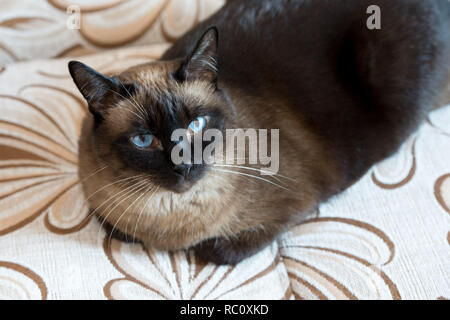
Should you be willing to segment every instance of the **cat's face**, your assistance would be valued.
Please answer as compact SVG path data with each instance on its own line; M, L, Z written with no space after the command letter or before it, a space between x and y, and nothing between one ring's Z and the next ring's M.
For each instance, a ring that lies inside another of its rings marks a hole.
M71 62L69 66L71 74L80 91L88 102L90 110L94 117L94 127L92 131L92 148L101 163L108 165L111 170L117 170L119 175L131 177L141 175L153 184L178 193L187 191L197 182L203 178L210 168L207 164L173 164L172 152L178 141L173 141L172 134L176 129L185 129L187 138L192 142L201 132L212 128L222 131L234 122L233 110L221 90L216 86L217 80L217 31L211 28L204 35L190 56L183 60L166 62L157 62L134 67L117 76L110 78L100 74L79 62ZM207 145L202 142L203 148Z

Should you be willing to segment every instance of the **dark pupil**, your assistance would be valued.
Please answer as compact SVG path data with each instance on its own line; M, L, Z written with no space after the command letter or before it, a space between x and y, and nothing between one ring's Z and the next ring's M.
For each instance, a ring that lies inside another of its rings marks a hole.
M139 138L141 141L141 142L145 142L146 140L144 135L140 135Z

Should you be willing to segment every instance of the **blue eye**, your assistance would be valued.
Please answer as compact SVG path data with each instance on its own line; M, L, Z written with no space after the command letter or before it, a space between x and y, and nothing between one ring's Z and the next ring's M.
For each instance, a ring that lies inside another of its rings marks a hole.
M197 118L189 124L189 129L196 133L200 132L204 128L206 124L206 120L205 117L199 117Z
M146 148L150 147L153 141L154 137L153 135L149 134L141 134L143 135L138 135L131 138L132 143L138 147L141 148Z

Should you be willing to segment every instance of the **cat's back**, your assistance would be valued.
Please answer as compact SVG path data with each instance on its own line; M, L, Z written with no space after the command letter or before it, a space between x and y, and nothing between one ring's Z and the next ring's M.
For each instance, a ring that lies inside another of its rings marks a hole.
M241 93L267 101L280 100L292 116L298 115L325 140L345 172L350 172L349 182L358 177L374 163L393 153L399 146L419 125L442 86L449 71L450 25L450 3L446 0L353 0L349 1L327 0L231 0L214 15L197 26L180 39L164 55L164 59L182 58L194 47L201 34L211 25L217 26L219 31L219 85L231 86L240 90L228 92L232 98L238 98ZM258 115L261 111L270 112L270 103L265 106L242 106ZM368 27L368 21L372 14L378 14L380 26L374 29ZM283 128L282 122L270 124Z
M320 52L326 42L324 38L329 37L329 31L336 32L336 26L330 27L340 20L335 16L339 13L331 7L335 7L334 2L299 0L295 1L283 0L232 0L227 2L221 10L211 17L198 25L182 37L164 54L163 59L172 59L186 56L193 48L202 34L208 27L214 25L219 29L219 55L220 79L251 84L260 80L266 71L275 74L283 74L285 70L290 70L289 65L298 64L300 59L307 60L309 56L315 56L317 62L320 58L315 53ZM344 12L346 8L337 5L337 10Z
M297 88L304 86L306 94L309 86L329 87L332 83L324 80L328 74L335 72L336 48L342 45L342 41L352 28L360 29L360 33L377 32L398 34L398 40L410 38L416 42L413 46L418 44L423 36L431 33L423 28L441 28L445 20L450 20L450 4L445 0L377 0L376 4L380 9L380 18L385 30L369 30L366 24L373 11L368 11L374 1L366 0L338 1L334 0L232 0L227 2L221 10L195 27L175 43L164 55L163 59L172 59L186 56L193 48L204 31L210 26L217 26L219 33L219 80L241 84L250 87L259 88L267 86L268 77L272 80L271 87L275 89L282 89L294 84ZM447 16L443 20L438 14ZM408 29L401 25L409 24Z

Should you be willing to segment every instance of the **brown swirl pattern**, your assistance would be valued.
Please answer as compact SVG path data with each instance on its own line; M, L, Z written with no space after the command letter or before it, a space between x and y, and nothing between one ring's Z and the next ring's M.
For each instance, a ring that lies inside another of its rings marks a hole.
M415 146L418 135L414 135L405 142L397 153L389 158L374 166L371 175L372 181L379 187L385 189L395 189L403 186L411 181L416 171L416 167Z
M8 63L34 58L91 54L102 48L147 43L161 43L165 44L120 49L80 58L85 62L105 73L113 74L129 66L155 59L189 27L208 16L223 4L224 0L109 0L91 1L45 0L27 1L26 12L23 0L3 0L0 4L0 145L0 298L17 299L40 299L64 297L110 299L358 299L442 299L449 296L446 270L450 235L446 221L450 212L450 168L448 164L450 108L441 108L432 112L424 129L410 139L396 155L375 167L351 187L351 191L335 199L336 203L315 214L313 219L293 228L266 250L234 267L223 267L201 264L191 251L169 253L146 250L141 246L111 241L107 235L102 245L96 245L100 227L90 219L77 172L77 140L86 106L67 73L67 59L4 65ZM65 9L69 3L79 4L82 10L82 29L73 31L67 30ZM76 270L83 270L83 281L75 282L77 291L67 278L74 275L65 268L69 264ZM429 230L416 224L426 214ZM425 242L416 240L417 231L426 234ZM120 30L120 34L112 34L111 29ZM431 272L434 281L427 281Z
M66 56L78 56L82 54L92 53L104 48L114 48L122 46L162 43L175 41L190 28L200 21L205 19L220 8L224 4L225 0L112 0L88 1L74 0L70 1L62 0L38 0L31 2L24 0L3 0L0 4L0 66L8 63L32 59ZM80 9L80 29L76 30L68 29L66 22L69 17L65 10L71 5L77 5Z
M0 299L4 300L8 299L13 300L45 300L47 297L47 288L42 278L34 272L28 268L18 264L6 261L0 261Z
M450 125L449 127L450 119L450 114L448 110L450 109L450 105L447 105L449 106L439 108L430 113L427 119L427 123L438 132L447 136L450 136ZM450 93L450 87L449 85L449 89L447 89Z
M55 208L61 207L61 202L65 193L70 192L77 184L77 170L76 139L81 119L85 111L84 106L67 113L60 112L64 109L57 105L57 100L44 101L40 98L43 88L36 91L29 89L23 91L23 96L16 96L0 95L0 104L2 111L0 118L0 145L3 151L0 161L0 223L0 235L11 232L32 221L43 212L52 207L47 215L59 232L67 231L67 225L61 220L61 216ZM70 227L79 226L88 212L85 205L77 215L79 218L72 221ZM68 99L61 94L53 93L60 99ZM71 206L70 202L62 206ZM74 123L78 118L78 126ZM72 113L74 118L69 118ZM57 206L52 206L54 201Z
M317 218L301 224L285 234L281 239L280 250L290 278L293 292L296 299L401 299L400 294L396 286L383 270L383 266L390 263L394 256L394 244L385 233L372 225L356 220L341 218Z
M186 251L171 253L146 250L140 245L134 245L121 242L113 239L110 243L107 235L104 242L104 251L115 268L124 275L124 278L114 279L108 282L104 288L105 296L109 299L216 299L288 299L291 295L289 280L282 263L275 244L265 250L235 266L218 266L211 264L203 264L196 261L195 254L191 251ZM266 290L267 283L272 283L270 292Z
M438 179L435 184L434 191L435 196L438 202L446 212L450 214L450 174L445 174Z
M127 2L130 0L101 0L94 3L87 3L84 1L76 1L54 0L48 0L48 3L60 10L65 11L67 7L71 5L75 5L79 6L82 11L86 13L94 12L113 8L125 2Z
M80 132L82 120L87 109L85 102L81 99L70 79L64 63L64 73L59 74L44 70L34 70L36 76L30 76L33 82L20 84L14 95L10 90L6 93L0 93L0 147L1 151L0 156L0 235L8 234L28 224L44 213L44 225L52 232L61 234L72 233L82 229L89 221L88 206L83 194L78 175L77 159L78 147L77 142ZM124 52L108 56L109 59L93 59L93 65L97 64L103 72L114 72L135 64L146 61L159 55L165 47L156 46L141 53L138 49L130 53ZM21 71L11 67L6 72L10 75ZM60 86L54 84L63 81Z

